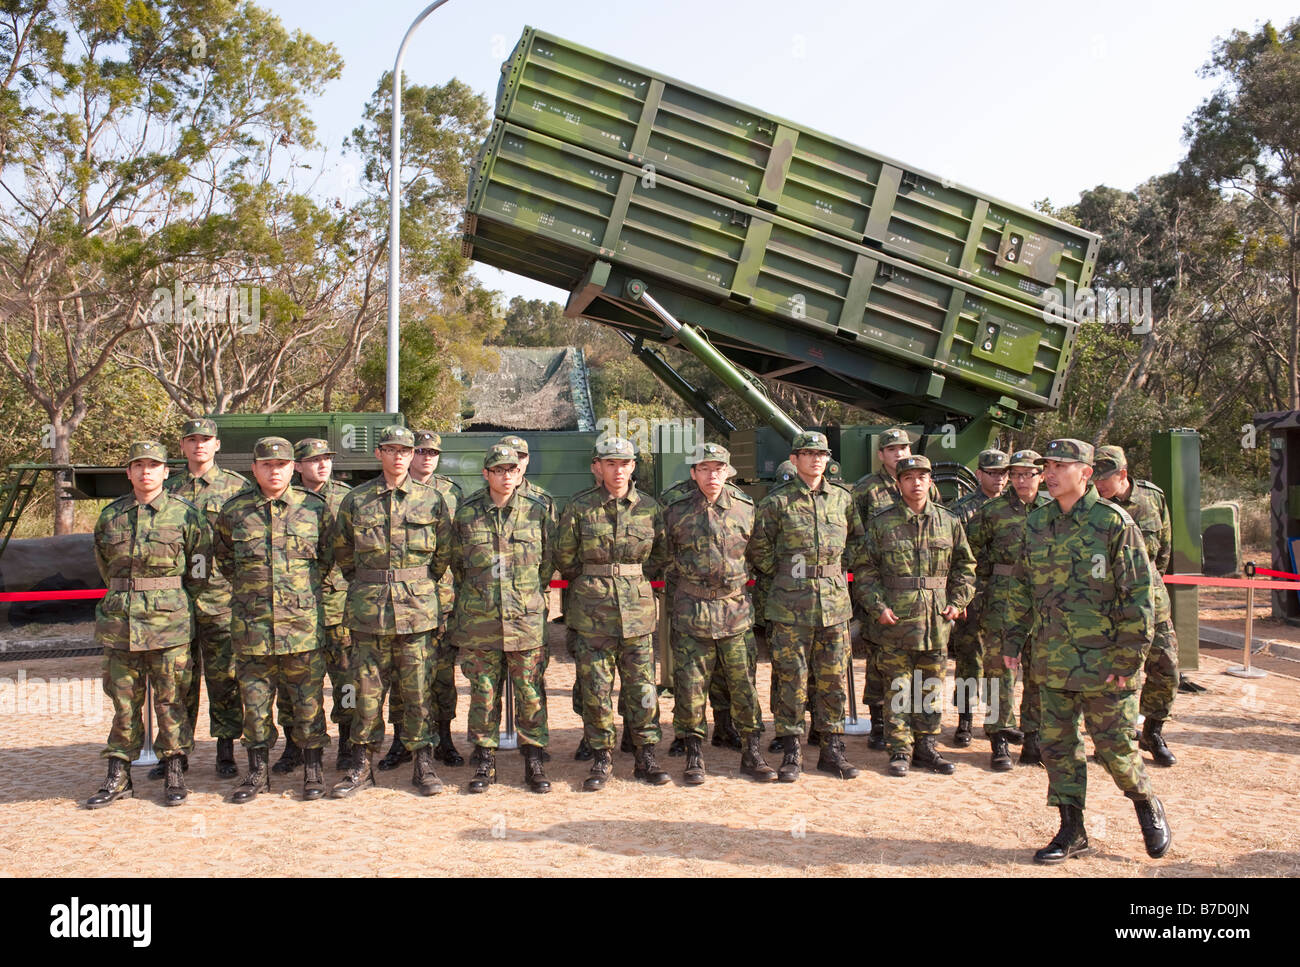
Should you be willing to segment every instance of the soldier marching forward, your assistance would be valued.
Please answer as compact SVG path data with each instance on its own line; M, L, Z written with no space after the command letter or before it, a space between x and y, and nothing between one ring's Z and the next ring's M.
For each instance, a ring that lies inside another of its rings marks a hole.
M440 616L438 582L450 559L451 521L446 502L435 488L413 481L407 472L414 450L414 434L404 426L382 428L374 454L383 467L381 475L349 492L342 502L335 530L334 557L349 583L345 620L352 634L357 694L354 766L330 792L337 799L374 785L372 760L383 735L382 706L385 680L400 690L404 713L403 742L415 759L412 783L423 795L435 795L443 789L434 767L428 724L428 653Z
M324 797L323 750L328 743L323 711L324 654L322 573L331 568L333 517L325 500L316 494L291 486L294 449L283 437L264 437L255 443L253 461L254 486L226 502L218 516L214 533L214 554L232 584L232 639L244 713L243 743L248 753L249 773L232 794L231 801L241 805L270 790L269 750L278 739L271 711L278 689L289 695L292 737L304 760L304 801Z
M509 674L514 689L515 719L528 789L538 793L549 793L551 786L543 770L542 753L549 740L547 713L544 699L546 596L552 570L553 521L546 502L520 492L517 451L498 443L485 454L482 473L487 484L462 501L454 517L451 565L459 589L450 638L461 655L462 670L470 684L469 732L476 749L477 771L467 787L470 793L484 792L497 778L495 755L498 748L504 677Z
M157 752L163 767L165 805L177 805L185 801L184 752L193 742L184 702L190 682L190 645L194 623L193 597L203 589L210 566L209 530L201 513L191 504L164 491L163 484L167 474L165 449L155 441L142 441L131 444L126 468L133 492L110 503L99 516L94 529L95 560L108 591L96 608L96 641L105 649L107 658L106 689L115 709L104 757L109 758L107 776L99 791L86 801L87 808L99 808L134 794L129 767L143 744L141 712L150 685L158 724Z
M1082 716L1092 736L1098 759L1135 807L1149 856L1162 857L1171 843L1170 827L1144 768L1136 746L1137 678L1153 633L1152 570L1139 529L1125 510L1100 497L1092 483L1093 447L1075 439L1052 440L1043 454L1044 480L1054 501L1028 515L1022 553L1025 566L1019 577L1021 623L1029 635L1042 709L1042 753L1049 779L1048 804L1057 806L1062 824L1050 844L1035 853L1034 862L1052 864L1092 852L1085 828L1086 760L1078 723ZM1004 660L1014 668L1019 642L1004 642Z

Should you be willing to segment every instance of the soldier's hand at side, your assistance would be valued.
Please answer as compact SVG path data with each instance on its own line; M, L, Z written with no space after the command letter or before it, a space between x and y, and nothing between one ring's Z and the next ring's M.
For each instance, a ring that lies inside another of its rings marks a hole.
M1020 659L1017 657L1002 656L1002 661L1005 668L1013 670L1020 668Z
M891 626L897 624L898 620L894 612L890 608L886 607L882 612L880 616L880 622L884 625Z
M1106 683L1110 683L1114 682L1120 689L1125 689L1127 680L1125 676L1118 676L1112 673L1106 677Z
M959 610L954 606L949 605L942 610L941 616L950 621L953 621L960 617L965 618L965 610Z
M955 616L962 621L966 620L968 616L968 608L964 608Z

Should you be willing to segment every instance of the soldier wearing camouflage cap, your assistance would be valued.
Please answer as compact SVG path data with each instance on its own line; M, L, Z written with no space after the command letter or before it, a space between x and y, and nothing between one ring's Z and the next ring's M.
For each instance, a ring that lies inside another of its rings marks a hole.
M205 679L209 704L210 732L217 741L216 774L225 777L237 775L233 742L243 733L242 708L231 641L231 592L229 580L215 566L208 582L195 601L195 633L191 647L192 686L186 698L192 741L198 718L200 678ZM242 475L217 467L215 459L220 446L215 422L207 417L184 421L181 430L181 448L187 462L186 470L169 476L165 485L167 491L192 503L203 512L210 534L222 505L250 484ZM149 774L151 778L160 773L160 767Z
M1179 682L1178 643L1172 619L1171 603L1163 578L1170 565L1172 554L1172 528L1167 499L1162 489L1150 481L1130 477L1126 455L1119 446L1103 446L1096 451L1094 481L1099 495L1121 506L1132 516L1142 533L1150 561L1155 569L1153 588L1156 624L1152 646L1144 664L1144 679L1140 695L1139 710L1144 719L1139 748L1150 753L1157 766L1170 767L1176 763L1176 758L1167 745L1162 730L1171 713Z
M1023 740L1020 765L1042 765L1039 741L1040 715L1037 687L1032 677L1032 655L1026 640L1019 655L1024 678L1020 709L1023 734L1017 732L1014 697L1015 672L1003 663L1003 645L1010 637L1023 638L1022 630L1016 626L1021 616L1013 611L1025 529L1030 512L1050 502L1049 496L1040 493L1039 453L1029 449L1016 451L1009 460L1010 488L978 509L966 529L977 563L977 610L979 632L984 648L983 671L989 706L983 729L991 745L991 768L995 771L1010 771L1013 767L1008 744Z
M315 800L324 797L323 750L329 741L323 713L323 576L333 565L333 517L323 497L292 485L294 448L285 438L272 436L259 439L253 448L254 485L227 502L219 513L214 530L214 556L232 583L232 637L244 714L243 744L248 753L249 773L232 794L231 802L243 804L270 790L269 752L278 738L272 719L272 706L278 690L284 690L290 698L290 727L282 714L281 724L291 731L304 762L303 800Z
M1082 716L1093 738L1098 760L1135 805L1148 855L1162 857L1172 842L1169 825L1136 746L1137 681L1155 626L1152 570L1140 530L1124 509L1100 497L1092 482L1093 446L1072 438L1049 442L1040 460L1052 502L1029 513L1021 554L1024 566L1017 575L1017 613L1029 641L1042 710L1042 755L1049 777L1048 804L1057 806L1062 825L1051 842L1034 855L1035 862L1051 864L1092 852L1084 825L1087 766L1078 722ZM1013 638L1004 642L1004 662L1016 666L1021 642Z
M621 670L626 712L636 756L635 777L659 786L671 780L658 764L653 750L661 737L657 691L654 679L653 635L656 623L655 597L649 581L659 578L666 564L662 511L657 501L639 491L631 480L637 452L630 440L607 436L598 440L592 456L601 462L602 487L571 499L560 520L556 536L555 565L572 587L565 620L577 633L577 673L583 677L584 729L594 760L583 789L599 791L611 777L614 711L613 678L616 664Z
M784 755L778 774L780 781L797 782L803 761L800 743L810 667L816 682L813 727L820 733L821 751L817 768L846 780L858 776L858 770L844 757L845 685L849 655L848 623L852 612L843 561L851 560L862 533L849 487L824 475L832 454L825 434L806 431L795 436L791 446L797 477L768 493L758 508L749 553L752 566L772 581L766 604L773 675L780 679L773 714L777 734L783 737Z
M96 562L108 592L96 607L95 641L105 650L105 692L113 702L114 715L104 755L108 760L107 777L98 792L87 800L86 807L94 809L134 795L129 767L143 745L142 708L150 685L159 729L155 747L165 774L164 804L171 806L185 802L184 751L193 743L184 703L190 679L190 643L193 627L194 597L202 591L210 550L208 525L195 506L166 492L163 486L167 473L165 449L157 441L139 441L131 445L126 464L132 492L108 504L97 519L93 537Z
M447 503L438 490L412 479L407 470L414 454L415 436L408 428L394 425L381 429L374 452L381 465L382 474L348 492L341 504L335 529L334 555L349 585L344 619L352 634L357 700L353 767L330 792L337 799L374 785L373 756L383 736L382 704L386 681L400 692L403 710L403 742L415 760L412 783L422 795L435 795L443 790L435 769L428 726L428 673L431 638L440 621L438 581L449 564L451 553L451 519Z

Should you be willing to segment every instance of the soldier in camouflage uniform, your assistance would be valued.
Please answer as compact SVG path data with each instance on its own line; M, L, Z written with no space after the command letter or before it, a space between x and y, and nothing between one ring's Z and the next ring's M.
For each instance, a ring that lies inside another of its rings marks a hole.
M430 733L437 732L438 741L433 758L450 766L464 765L464 759L454 745L451 728L455 718L458 693L455 682L456 650L448 639L448 622L454 606L454 580L450 568L443 576L439 584L441 614L438 629L433 638L430 655L429 684ZM435 473L441 454L441 436L434 431L422 430L414 433L416 446L409 473L414 480L437 489L448 504L449 513L454 517L462 492L460 486L445 475ZM394 738L391 747L377 765L380 770L389 770L412 758L402 741L401 723L403 711L400 693L385 683L389 701L389 716L394 728Z
M673 590L671 620L675 634L673 644L674 728L685 736L686 758L684 781L693 786L706 781L701 745L706 733L704 714L706 685L720 666L734 700L735 718L746 743L740 770L761 781L776 781L777 775L763 759L760 748L761 727L756 691L749 673L753 618L747 586L749 571L745 553L753 530L754 500L725 482L731 469L728 450L716 444L703 444L696 449L691 470L693 492L682 493L665 504L664 521Z
M1139 748L1150 753L1155 764L1167 768L1177 761L1163 737L1162 730L1171 713L1179 682L1178 645L1172 618L1171 602L1162 578L1169 568L1172 555L1172 528L1167 499L1162 489L1147 480L1130 479L1125 452L1119 446L1105 446L1097 449L1094 482L1099 494L1123 507L1134 519L1142 533L1148 556L1154 568L1153 591L1156 623L1153 642L1144 664L1144 679L1140 694L1139 710L1144 719Z
M171 806L184 802L187 792L184 781L184 751L192 742L184 701L190 674L190 648L194 619L194 598L203 590L210 559L209 533L206 520L193 505L164 491L166 452L158 442L142 441L131 444L126 468L133 492L110 503L101 513L94 528L95 559L108 592L96 607L96 640L107 654L106 690L114 705L114 717L104 755L108 760L107 777L98 792L86 801L87 808L99 808L134 794L129 767L143 746L142 707L151 684L159 737L155 745L165 774L164 804Z
M754 598L755 622L763 627L765 639L771 629L765 618L767 597L769 592L770 578L758 572L754 572ZM798 471L790 458L777 465L771 490L791 481ZM810 671L806 686L807 694L806 710L811 717L815 690L815 681ZM777 701L778 676L771 675L769 687L769 709L775 709ZM774 754L783 752L784 747L784 737L775 734L768 747L768 751ZM809 736L810 745L815 735L815 729L811 729Z
M498 748L504 677L508 673L513 684L515 720L525 767L525 785L536 793L548 793L551 786L543 770L542 752L549 740L547 713L544 698L546 595L552 571L553 522L550 508L541 498L522 494L516 450L498 443L483 457L484 486L462 501L454 518L451 566L459 589L451 638L458 649L470 688L469 734L476 748L477 771L467 787L470 793L484 792L497 779L495 755Z
M322 753L329 741L323 714L323 682L325 671L322 628L324 624L322 574L332 567L332 515L323 497L292 485L294 449L285 438L264 436L254 446L253 469L256 484L227 502L218 515L213 538L214 556L232 585L232 639L244 713L243 743L248 753L249 773L232 794L231 801L241 805L270 790L269 751L278 739L271 710L278 690L289 693L293 739L304 760L303 800L315 800L325 796Z
M968 747L972 740L973 713L980 700L978 684L982 673L983 648L979 633L979 609L982 598L977 594L952 630L949 645L955 668L955 684L954 703L958 711L958 723L953 740L954 747ZM969 532L969 522L977 510L1002 493L1007 481L1008 457L1002 450L986 449L979 454L977 462L977 489L957 501L950 509Z
M210 731L217 740L216 774L226 777L238 774L234 758L234 741L242 733L242 709L232 650L230 633L231 613L229 581L215 569L195 602L196 631L191 646L191 688L186 698L192 744L198 716L200 673L206 682L209 703ZM203 511L210 530L223 504L247 486L248 482L242 475L216 467L215 456L220 449L215 423L209 419L195 419L183 423L181 447L187 461L187 469L168 478L164 487L170 492L190 502ZM162 768L150 773L151 779Z
M1091 483L1093 447L1076 439L1053 440L1043 453L1044 480L1053 501L1028 515L1022 553L1024 568L1018 576L1020 626L1027 629L1042 708L1042 753L1049 777L1048 804L1058 806L1062 826L1051 842L1034 855L1035 862L1051 864L1091 852L1085 828L1086 759L1078 722L1082 715L1092 736L1098 760L1135 805L1148 854L1156 859L1166 852L1172 839L1164 810L1149 781L1136 745L1137 679L1154 630L1153 574L1140 531L1125 510L1101 497ZM1006 639L1003 654L1009 665L1018 665L1019 641Z
M435 769L428 726L428 669L432 635L440 620L438 581L450 561L451 517L440 491L411 479L408 472L416 438L408 428L396 425L381 429L375 451L383 473L346 494L338 514L334 542L335 559L349 584L345 620L352 634L357 701L353 767L330 793L338 799L374 785L372 760L383 735L382 705L385 679L399 689L403 706L403 742L415 759L412 783L423 795L435 795L443 790Z
M895 427L882 432L877 441L880 470L863 476L852 486L857 515L863 526L874 515L899 499L896 466L900 460L911 456L912 437L905 428ZM863 701L869 708L871 724L868 747L874 750L886 749L884 733L885 718L883 710L885 687L877 659L881 645L869 638L868 631L872 626L871 618L855 606L855 614L859 621L866 652ZM937 488L932 482L928 500L937 505L942 502Z
M989 712L983 728L991 744L991 768L997 772L1013 769L1009 747L1010 733L1015 724L1014 694L1015 672L1003 663L1003 644L1009 637L1024 638L1014 606L1026 520L1031 511L1050 502L1050 498L1040 492L1039 454L1031 449L1015 451L1010 460L1010 489L981 506L967 525L968 538L977 562L977 610L979 634L984 646L983 672L988 688ZM1031 654L1026 650L1019 655L1024 678L1021 705L1023 731L1022 765L1041 765L1039 734L1041 716L1036 688L1031 677Z
M877 660L888 690L885 716L891 775L905 776L910 762L940 774L951 775L955 768L934 746L940 729L945 647L956 619L974 595L975 560L959 520L952 512L927 499L932 477L930 461L922 455L900 459L896 466L901 500L877 512L865 525L866 535L855 569L854 595L871 622L870 635L881 646ZM921 694L922 709L914 708L916 694Z
M813 724L820 734L821 754L816 768L844 779L856 778L858 770L844 758L845 693L851 609L844 559L851 559L862 534L849 487L824 475L831 453L825 434L804 431L796 436L791 447L798 475L792 480L768 493L759 506L749 553L753 568L770 579L767 609L773 676L779 678L773 711L776 733L784 738L784 755L778 774L781 781L796 782L803 762L800 744L809 670L816 681Z
M653 635L656 623L656 604L650 581L659 577L666 563L662 514L657 501L638 491L631 479L637 454L632 443L619 437L599 439L592 455L601 462L602 486L570 500L560 521L555 539L555 565L572 587L565 620L577 633L577 673L582 676L584 730L594 756L591 771L582 788L587 791L601 790L612 775L611 749L614 741L613 679L615 666L620 667L627 717L636 757L634 776L658 786L671 780L658 765L653 751L661 736L654 670Z

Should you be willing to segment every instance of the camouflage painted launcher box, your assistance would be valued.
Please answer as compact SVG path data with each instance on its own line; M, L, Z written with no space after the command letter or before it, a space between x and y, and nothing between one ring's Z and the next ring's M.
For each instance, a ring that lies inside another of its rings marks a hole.
M641 169L552 138L497 121L484 146L471 181L466 222L465 254L479 260L571 291L596 259L603 259L642 276L649 285L666 284L708 302L728 304L747 313L759 313L863 349L1017 401L1026 411L1057 406L1075 330L1027 304L1008 299L759 209L745 206L660 175L650 178Z
M1042 304L1048 288L1085 287L1092 279L1099 240L1096 235L1038 213L991 198L937 176L528 27L505 65L495 107L498 118L763 209L849 240L881 248L891 254L1016 299Z

